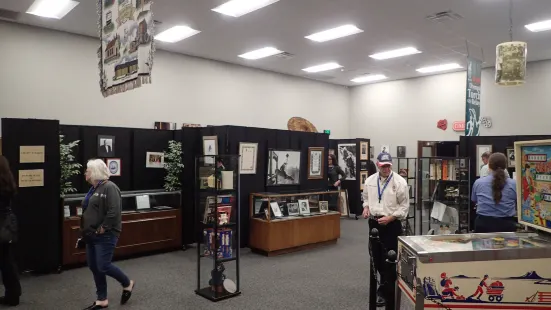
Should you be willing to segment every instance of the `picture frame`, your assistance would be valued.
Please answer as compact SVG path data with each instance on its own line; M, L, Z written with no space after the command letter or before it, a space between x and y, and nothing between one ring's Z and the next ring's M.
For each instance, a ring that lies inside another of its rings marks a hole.
M405 158L406 156L406 146L397 146L397 153L396 153L398 158Z
M308 147L308 179L323 179L324 174L325 160L325 147Z
M266 186L279 186L298 185L300 184L301 152L297 150L287 150L269 149L268 152L267 167L266 182Z
M240 174L257 174L257 165L258 147L258 143L244 142L240 142L239 147L240 162L239 169Z
M121 176L121 159L119 158L110 158L106 159L106 164L108 168L110 178L112 176L118 177L119 176Z
M368 163L367 161L363 161L361 162L360 163L360 171L367 171L368 169Z
M360 171L360 191L363 191L364 186L366 179L367 181L368 175L368 171Z
M98 135L97 138L97 156L100 158L113 158L115 155L115 136L109 135Z
M146 168L164 168L164 153L162 152L146 152Z
M309 215L310 213L310 208L308 199L301 199L299 200L298 201L299 207L299 211L300 215Z
M291 216L295 216L300 215L299 205L298 202L293 202L291 203L287 203L287 207L288 215Z
M551 206L551 202L547 199L549 194L547 193L549 181L551 181L551 176L549 173L547 164L551 158L551 140L535 140L531 141L518 141L514 143L515 164L516 170L515 174L517 187L517 205L518 223L549 233L551 233L551 222L542 211L547 212Z
M341 190L339 193L339 210L341 214L341 217L348 217L350 213L349 206L347 191L348 190Z
M508 164L508 168L514 168L516 167L515 162L515 152L514 148L507 148L506 151L507 160Z
M380 153L381 151L381 153L385 152L390 154L390 145L382 144L384 145L381 145Z
M343 171L345 172L346 176L346 180L356 180L357 170L356 156L357 152L356 145L355 143L347 143L345 144L338 144L337 150L338 154L337 158L338 160L338 164Z
M369 158L369 150L370 150L369 146L369 142L365 141L361 141L360 144L360 160L368 160Z
M476 176L480 176L480 170L484 164L483 163L481 157L482 154L486 152L492 152L492 145L476 145L477 165L475 168L476 168Z
M203 155L208 156L214 156L218 155L218 141L217 136L203 136ZM213 157L205 157L204 161L205 161L206 164L214 164L215 158Z
M328 213L329 209L329 202L327 201L319 201L319 209L320 213Z
M374 149L374 147L372 146L370 146L370 159L374 159L375 154Z

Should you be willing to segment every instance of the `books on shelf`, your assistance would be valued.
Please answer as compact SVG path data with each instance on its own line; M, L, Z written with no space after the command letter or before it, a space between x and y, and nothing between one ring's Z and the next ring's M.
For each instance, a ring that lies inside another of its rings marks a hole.
M205 204L203 223L208 224L212 224L216 221L216 216L215 207L217 208L219 225L222 225L219 223L225 224L230 221L231 217L233 203L235 202L235 197L231 195L225 195L221 196L211 196L207 197Z
M203 230L203 256L213 256L216 251L216 258L231 258L233 254L232 244L233 238L233 230L226 228L219 229L216 235L217 239L215 241L215 233L213 228L208 228ZM218 249L215 250L216 245L218 245Z

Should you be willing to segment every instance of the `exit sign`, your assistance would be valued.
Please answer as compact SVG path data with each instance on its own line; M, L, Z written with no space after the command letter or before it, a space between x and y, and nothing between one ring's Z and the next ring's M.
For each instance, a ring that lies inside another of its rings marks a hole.
M330 132L332 131L328 130L324 130L324 133L330 135Z

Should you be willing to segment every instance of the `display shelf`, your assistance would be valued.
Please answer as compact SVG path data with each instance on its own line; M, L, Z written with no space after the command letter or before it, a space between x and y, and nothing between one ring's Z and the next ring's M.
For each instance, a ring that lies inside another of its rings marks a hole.
M239 199L240 179L238 171L240 155L222 155L218 156L196 156L196 173L197 185L195 206L200 236L197 247L197 285L195 293L212 301L217 301L236 296L240 294L240 275L239 271L240 265L240 220Z

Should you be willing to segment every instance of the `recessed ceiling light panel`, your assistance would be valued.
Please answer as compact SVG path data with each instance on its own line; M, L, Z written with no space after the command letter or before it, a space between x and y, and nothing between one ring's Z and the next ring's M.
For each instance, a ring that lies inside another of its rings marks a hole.
M272 47L266 47L259 49L239 55L239 57L251 60L254 60L263 58L279 54L284 52Z
M545 20L547 21L543 21L526 25L525 26L527 29L533 32L539 32L544 31L551 30L551 20Z
M79 4L79 2L70 0L35 0L31 6L26 13L47 18L61 19Z
M363 30L359 29L355 25L347 24L349 25L344 25L316 33L310 35L305 37L306 38L318 42L324 42L344 37L352 35L363 32Z
M197 34L201 32L191 28L187 26L175 26L158 34L154 38L156 40L169 43L173 43L178 42L185 39Z
M310 73L314 73L331 70L339 68L343 67L342 66L335 62L329 62L331 63L327 63L314 66L303 69L302 70Z
M378 81L383 80L388 78L384 75L380 74L375 74L377 75L366 75L357 77L351 80L352 82L359 83L364 83Z
M280 0L231 0L211 10L219 13L234 17L239 17L270 5L279 1Z
M413 47L405 47L407 48L402 48L374 54L369 56L370 57L374 59L381 60L389 59L411 55L420 53L422 52Z
M456 63L452 63L448 64L445 64L427 67L420 68L415 70L421 73L431 73L445 71L463 68L458 64Z

